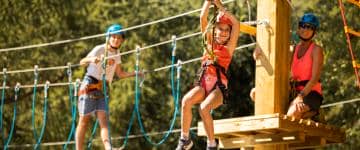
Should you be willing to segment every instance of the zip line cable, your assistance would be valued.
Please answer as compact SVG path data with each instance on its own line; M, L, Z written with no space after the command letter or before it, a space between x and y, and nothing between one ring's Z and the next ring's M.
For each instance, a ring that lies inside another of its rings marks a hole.
M162 45L167 44L172 42L172 38L171 40L169 40L157 43L140 48L140 51ZM70 66L67 65L65 66L58 66L42 68L38 68L38 71L44 71L53 70L62 69L66 69ZM5 73L10 74L19 73L32 72L36 70L34 69L24 69L20 70L8 71ZM135 48L134 50L132 50L120 53L116 55L108 57L105 57L105 59L113 58L114 57L121 56L137 52ZM177 38L175 39L177 40L181 40L185 39L199 35L201 35L201 32L198 32L190 34ZM71 67L78 67L81 65L79 64L73 64L75 65L71 65ZM0 72L0 76L2 74L4 74L4 72Z
M146 46L140 48L140 51L162 45L172 43L173 39L169 39L171 40L164 41L150 45ZM52 67L38 68L38 71L45 71L63 69L67 69L68 67L68 65L64 65L66 66L56 66ZM200 32L197 32L186 35L185 35L175 39L176 41L181 40L187 39L195 36L202 35L202 33ZM104 58L106 59L121 56L133 53L137 52L136 51L136 49L133 49L128 51L122 52L118 54L107 57ZM31 72L36 71L33 69L21 69L19 70L7 71L7 74L23 73L27 72ZM242 23L249 24L268 24L268 20L264 19L266 20L254 21L248 21ZM78 67L81 65L79 64L74 64L70 66L73 67ZM2 74L4 74L4 72L0 72L0 76Z
M334 106L339 105L348 104L346 103L351 103L355 102L360 101L360 98L354 98L356 99L351 99L349 100L336 102L329 104L325 104L321 106L321 108L325 108Z
M173 39L172 39L165 41L142 47L141 46L140 51L162 45L172 43ZM66 65L64 66L56 66L52 67L38 68L38 71L45 71L62 69L66 69L70 66ZM187 39L196 36L201 35L201 32L196 32L194 33L188 34L175 39L176 41L181 40ZM8 71L5 73L9 74L21 73L32 72L36 70L34 69L20 69L22 70L18 70ZM105 57L105 59L121 56L133 53L137 52L136 51L136 49L134 49L114 55L113 56ZM262 21L248 22L250 24L266 24L266 20ZM71 67L78 67L81 65L79 64L72 64ZM0 76L2 74L4 74L4 72L0 72Z
M6 52L10 51L23 50L27 49L43 47L47 46L56 45L74 42L78 41L87 40L95 38L102 37L106 36L107 33L100 33L102 34L98 34L87 36L82 37L74 39L70 39L52 42L47 43L37 44L32 45L24 46L9 48L4 48L0 49L0 52ZM158 23L163 22L174 19L184 16L201 11L201 8L198 9L190 11L184 13L169 17L142 24L138 25L137 25L123 29L116 32L123 32L132 30L143 27L151 25ZM224 4L236 1L234 0L230 0L223 2L223 4Z

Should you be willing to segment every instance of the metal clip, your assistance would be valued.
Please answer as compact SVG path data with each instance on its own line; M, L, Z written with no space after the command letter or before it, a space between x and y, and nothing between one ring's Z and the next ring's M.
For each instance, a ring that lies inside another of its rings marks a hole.
M68 69L67 68L68 80L70 84L72 81L72 76L71 63L69 62L67 63Z
M13 100L17 101L18 97L18 93L20 89L20 84L18 81L14 89L15 91L15 99Z
M172 56L176 56L176 35L173 35L172 38Z
M7 70L6 68L3 68L3 77L4 75L3 87L7 86L6 85L7 73L6 74Z
M139 66L139 61L140 51L140 47L138 44L136 47L136 66Z
M74 91L74 95L77 96L77 94L78 90L77 90L79 86L81 83L80 79L76 79L75 85L74 88L75 86Z
M34 68L34 73L35 79L34 80L34 84L37 84L38 76L39 72L38 74L38 68L39 70L38 65L35 65Z
M180 79L180 73L182 66L182 61L180 60L178 60L177 65L177 79Z
M46 81L44 88L44 97L47 98L48 96L48 91L50 83L49 81Z

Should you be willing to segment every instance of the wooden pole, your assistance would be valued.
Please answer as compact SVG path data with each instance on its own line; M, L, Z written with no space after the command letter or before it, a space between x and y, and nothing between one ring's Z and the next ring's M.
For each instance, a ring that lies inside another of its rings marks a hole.
M256 36L258 45L262 50L264 54L256 61L256 90L255 111L255 115L279 113L286 113L287 102L288 98L289 76L289 49L290 43L289 39L290 35L290 6L286 0L257 0L257 20L261 21L268 20L269 24L257 25L257 29ZM288 149L288 145L284 144L279 145L268 146L256 146L255 150L284 150Z

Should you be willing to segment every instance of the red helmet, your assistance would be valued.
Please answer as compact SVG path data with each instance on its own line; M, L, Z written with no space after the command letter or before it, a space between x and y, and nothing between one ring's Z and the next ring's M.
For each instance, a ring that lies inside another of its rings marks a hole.
M216 23L218 23L227 24L231 26L232 24L232 20L231 22L230 18L226 17L225 14L218 14L216 18Z

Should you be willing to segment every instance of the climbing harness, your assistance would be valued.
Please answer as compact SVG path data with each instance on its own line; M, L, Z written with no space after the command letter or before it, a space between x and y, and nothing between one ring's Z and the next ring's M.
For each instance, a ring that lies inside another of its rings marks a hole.
M228 95L228 90L221 80L221 72L227 79L226 69L218 64L217 62L217 58L214 52L215 42L215 34L216 20L219 13L218 14L218 9L215 5L214 7L214 13L212 18L209 24L207 25L206 30L203 34L203 48L206 53L210 56L209 60L206 60L201 67L198 73L198 77L199 77L195 84L196 85L200 85L201 80L207 68L211 65L215 67L216 68L216 72L217 80L215 85L211 91L212 91L218 86L221 91L223 95L223 103L225 104L227 103ZM209 50L208 45L207 32L208 32L210 31L212 32L211 50ZM211 27L211 31L210 29Z

